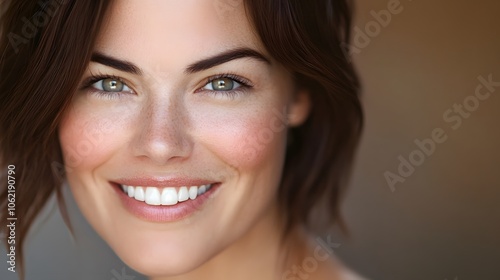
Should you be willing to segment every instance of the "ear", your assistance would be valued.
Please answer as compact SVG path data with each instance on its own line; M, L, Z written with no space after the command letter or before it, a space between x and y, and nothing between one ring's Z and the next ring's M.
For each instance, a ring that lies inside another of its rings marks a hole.
M288 112L288 126L293 127L299 126L304 123L309 115L311 108L311 100L309 91L305 89L300 89L295 92L289 105Z

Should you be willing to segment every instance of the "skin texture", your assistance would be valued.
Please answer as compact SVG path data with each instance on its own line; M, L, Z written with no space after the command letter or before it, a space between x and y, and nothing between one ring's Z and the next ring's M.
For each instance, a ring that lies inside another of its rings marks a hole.
M119 94L99 93L94 87L82 84L59 128L60 141L68 171L68 181L80 209L93 227L126 264L153 279L281 279L282 271L279 267L281 225L276 194L282 172L287 138L287 127L299 126L307 117L310 107L307 93L295 88L290 74L268 55L245 14L243 3L231 6L222 13L218 12L219 1L189 0L185 1L113 1L95 48L96 52L133 63L141 70L141 74L128 73L92 61L81 81L93 75L116 76L129 87ZM124 208L108 181L131 176L178 176L204 178L223 183L199 212L181 221L162 223L144 221L132 215ZM186 69L195 62L234 48L249 48L265 56L271 63L252 58L236 59L200 72L187 73ZM240 87L234 95L208 90L206 86L208 77L229 73L242 77L251 82L251 88ZM301 262L301 256L313 254L303 236L297 235L291 253L293 261ZM324 263L316 270L315 275L331 275L337 269Z

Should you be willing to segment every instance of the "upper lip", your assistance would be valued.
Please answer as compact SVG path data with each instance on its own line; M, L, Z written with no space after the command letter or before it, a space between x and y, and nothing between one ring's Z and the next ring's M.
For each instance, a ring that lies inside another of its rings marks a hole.
M135 177L131 178L121 178L112 181L121 185L134 186L140 186L163 187L169 187L196 186L207 185L217 183L217 181L208 179L197 178L181 177Z

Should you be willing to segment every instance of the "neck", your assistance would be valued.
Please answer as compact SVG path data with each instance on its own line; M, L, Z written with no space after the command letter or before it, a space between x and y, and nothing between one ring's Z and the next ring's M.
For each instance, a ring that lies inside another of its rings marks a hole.
M282 224L277 207L273 207L254 227L237 241L221 252L206 263L191 272L173 277L155 278L149 280L167 280L230 279L248 280L261 279L279 279L282 273L283 265L284 247L290 247L284 245L281 239L282 229Z

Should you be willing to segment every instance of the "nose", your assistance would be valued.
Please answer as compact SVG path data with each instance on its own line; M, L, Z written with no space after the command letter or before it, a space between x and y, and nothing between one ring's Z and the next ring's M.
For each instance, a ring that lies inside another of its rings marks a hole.
M173 98L167 100L158 98L149 100L142 110L137 125L137 129L132 142L132 148L134 156L151 162L157 165L166 165L170 162L177 161L181 161L186 158L191 154L193 143L190 138L187 130L188 126L187 122L186 111L182 103Z

